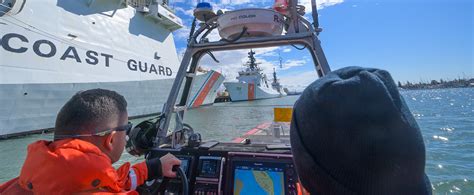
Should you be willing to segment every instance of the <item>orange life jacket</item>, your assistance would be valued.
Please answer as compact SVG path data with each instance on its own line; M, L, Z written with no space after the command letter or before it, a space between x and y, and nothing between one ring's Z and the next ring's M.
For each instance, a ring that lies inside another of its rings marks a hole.
M147 178L147 167L145 162L139 163L131 167L130 163L126 163L116 170L112 166L110 158L102 152L94 145L88 142L77 139L67 139L53 142L41 140L33 143L28 146L26 159L21 171L20 176L5 183L0 186L0 194L61 194L84 193L127 193L136 194L134 190L136 186L143 184Z

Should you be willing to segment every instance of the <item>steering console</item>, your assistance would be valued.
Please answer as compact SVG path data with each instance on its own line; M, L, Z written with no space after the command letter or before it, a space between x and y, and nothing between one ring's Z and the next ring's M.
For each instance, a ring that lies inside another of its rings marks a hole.
M140 194L149 194L153 195L160 194L165 194L165 190L169 190L169 186L167 186L171 183L174 185L181 185L181 190L174 188L172 188L177 190L173 191L175 193L179 192L178 194L188 195L189 193L189 182L184 170L178 166L173 166L172 170L175 171L180 184L175 184L179 182L170 182L170 180L176 180L172 178L170 178L164 177L164 178L160 180L156 179L148 182L140 186L136 189L139 193Z
M182 187L181 193L184 195L188 195L189 193L189 186L188 179L184 171L181 167L177 166L173 166L172 170L176 172L177 174L177 178L180 178Z

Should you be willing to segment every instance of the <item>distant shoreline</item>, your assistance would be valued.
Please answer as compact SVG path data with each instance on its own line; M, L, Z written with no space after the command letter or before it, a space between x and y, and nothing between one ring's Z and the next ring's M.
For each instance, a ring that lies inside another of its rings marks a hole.
M438 88L434 87L430 88L400 88L398 89L404 91L419 90L427 90L442 89L457 89L470 88L474 88L474 86L469 86L471 87L467 86L469 87L442 87Z
M423 82L415 83L411 83L407 81L404 85L399 80L398 85L398 87L402 89L408 90L429 89L439 89L460 88L474 88L474 78L470 78L472 79L457 79L450 81L445 81L441 79L439 80L441 81L433 80L429 83L421 83Z

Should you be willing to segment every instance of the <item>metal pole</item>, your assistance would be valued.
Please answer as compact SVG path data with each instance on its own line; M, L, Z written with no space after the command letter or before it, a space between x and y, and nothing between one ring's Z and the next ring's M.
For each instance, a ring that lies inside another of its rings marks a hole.
M314 60L314 61L316 68L317 73L318 71L318 76L321 77L327 74L331 71L327 60L320 43L320 41L317 36L318 35L313 35L313 47L310 48L314 51L311 51L311 52L313 56L316 60Z
M313 21L313 25L316 31L319 31L319 18L317 8L317 4L316 0L311 0L312 12Z
M290 15L289 13L290 19L290 25L289 30L288 28L289 33L298 33L300 32L299 28L299 24L298 19L299 21L297 10L297 4L298 0L288 0L288 2L290 10L289 9Z
M186 50L179 68L171 89L170 93L166 102L167 102L163 107L162 111L163 117L160 121L159 124L157 135L155 139L155 147L159 147L161 140L161 138L165 138L168 130L169 124L171 118L171 114L174 110L175 104L183 79L186 75L186 70L192 57L194 53L192 48L189 46Z
M192 89L192 83L193 83L197 65L201 56L202 56L200 51L199 53L194 54L193 58L192 58L189 70L187 73L186 80L183 91L182 96L180 102L178 106L186 106L189 95L189 93Z

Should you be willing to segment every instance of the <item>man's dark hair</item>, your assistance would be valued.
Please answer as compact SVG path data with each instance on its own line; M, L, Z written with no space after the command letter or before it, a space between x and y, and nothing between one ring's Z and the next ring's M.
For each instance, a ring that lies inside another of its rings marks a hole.
M97 133L101 129L95 129L100 122L106 120L110 117L117 116L126 112L127 102L123 96L114 91L103 89L90 89L92 90L80 91L77 93L62 107L57 116L55 127L55 140L58 135L74 135L88 133Z

